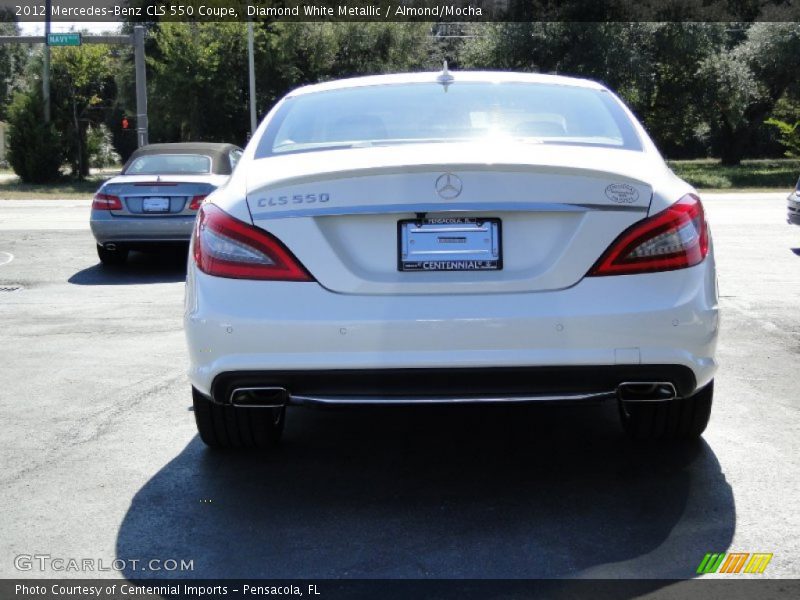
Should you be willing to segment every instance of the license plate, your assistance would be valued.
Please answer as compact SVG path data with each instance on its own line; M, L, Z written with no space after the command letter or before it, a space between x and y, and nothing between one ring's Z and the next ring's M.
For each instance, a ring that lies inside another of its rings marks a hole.
M501 221L496 218L446 217L409 220L401 220L398 224L398 240L399 244L398 271L486 271L502 269Z
M167 197L148 197L143 199L143 203L142 208L143 212L154 213L162 213L169 212L170 208L170 199Z

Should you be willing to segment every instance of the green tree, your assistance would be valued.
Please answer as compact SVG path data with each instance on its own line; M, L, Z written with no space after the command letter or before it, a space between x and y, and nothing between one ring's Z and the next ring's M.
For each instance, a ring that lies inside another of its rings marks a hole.
M763 130L765 121L775 108L780 99L787 95L797 97L798 85L795 65L800 52L800 23L756 23L749 27L744 41L731 50L722 48L705 62L699 71L698 82L707 111L715 148L725 165L737 165L752 146L757 134Z
M418 70L435 66L435 61L432 57L433 43L428 36L430 27L426 24L345 23L282 23L270 25L263 75L273 100L278 98L296 86L337 78L401 71Z
M790 123L777 119L773 117L764 122L767 124L774 126L778 131L780 135L780 142L786 149L785 156L795 158L800 156L800 120Z
M417 71L429 69L439 69L441 65L441 55L435 42L430 36L431 26L426 23L399 23L395 24L350 22L333 24L332 28L335 47L334 59L327 77L348 77L383 73Z
M161 23L154 35L154 46L148 58L151 74L148 80L148 89L151 136L152 141L244 141L248 129L247 64L246 23ZM263 48L263 34L258 32L258 46Z
M88 129L105 121L107 111L114 106L116 95L115 73L118 64L106 45L87 44L77 47L51 48L51 97L53 122L64 135L65 151L74 177L83 178L89 174L89 146L87 142Z
M148 49L151 140L156 141L181 141L192 140L245 142L249 129L249 92L247 66L247 32L245 23L161 23L154 31L152 48ZM276 101L291 89L300 85L346 76L430 68L436 64L434 43L428 38L429 24L346 23L310 23L256 23L254 35L258 113L262 117Z
M708 58L698 70L698 78L701 99L706 111L716 154L720 154L722 165L737 165L744 155L749 139L748 130L753 126L750 122L753 107L766 101L765 93L746 62L741 58L741 51L734 51L730 53L718 53Z
M726 42L727 36L724 25L715 23L622 23L545 22L541 23L504 23L476 26L472 31L475 35L461 47L458 57L458 65L467 68L507 69L571 75L602 81L616 91L640 116L660 147L669 155L678 156L701 152L697 133L702 127L704 115L697 102L696 73L705 58Z
M28 56L22 46L15 44L0 44L0 121L6 120L8 106L14 91L18 89L22 82L22 73ZM0 8L0 35L19 35L19 28L12 13Z
M43 183L57 180L60 176L60 169L63 159L60 136L52 123L45 124L43 118L43 103L40 88L35 87L31 90L16 93L8 110L9 128L9 146L8 159L15 173L26 183Z
M728 25L719 23L641 23L634 26L631 36L636 41L628 45L634 55L628 62L627 70L630 74L624 77L619 92L639 115L648 131L665 154L672 157L690 157L708 154L707 117L703 104L698 101L700 94L697 81L697 73L709 56L733 43Z

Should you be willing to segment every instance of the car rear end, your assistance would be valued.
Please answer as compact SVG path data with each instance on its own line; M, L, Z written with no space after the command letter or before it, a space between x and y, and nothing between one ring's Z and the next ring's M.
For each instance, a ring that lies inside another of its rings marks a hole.
M571 139L547 143L559 118L549 108L543 119L524 121L525 139L447 139L429 143L354 144L333 148L279 152L281 129L267 127L244 154L250 168L202 208L195 232L187 281L186 329L191 361L190 378L202 410L197 425L213 411L281 410L286 404L335 405L624 400L624 404L690 398L712 382L718 321L715 268L702 206L693 190L671 174L623 106L612 95L597 98L617 121L619 143L579 143ZM207 421L200 433L210 445L247 444L226 430L209 436ZM374 121L353 119L346 127L381 136ZM282 117L280 106L271 116L273 124ZM565 98L579 105L583 97Z
M787 222L790 224L800 225L800 180L799 180L794 191L787 197Z
M138 149L127 162L121 174L104 183L93 198L90 220L90 226L97 243L99 257L104 264L118 264L123 263L129 250L148 250L166 245L185 244L189 241L197 212L203 199L228 179L230 168L228 145L157 144Z
M110 244L132 248L156 243L177 242L187 243L191 236L195 218L203 200L217 188L217 182L197 181L196 178L140 175L113 179L102 186L94 196L89 224L98 243L106 247Z
M116 178L102 186L93 199L90 226L98 244L131 247L139 247L147 244L173 242L187 242L191 236L194 220L201 203L218 186L208 181L202 182L192 178L172 176L157 177L141 175Z

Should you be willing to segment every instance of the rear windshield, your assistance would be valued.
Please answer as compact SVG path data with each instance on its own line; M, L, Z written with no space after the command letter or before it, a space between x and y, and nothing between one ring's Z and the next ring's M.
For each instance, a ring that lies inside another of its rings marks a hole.
M529 83L457 83L447 86L436 83L370 86L313 93L288 99L271 122L259 143L256 157L349 147L445 142L489 139L551 144L588 145L641 150L641 143L629 119L620 105L611 95L603 90L561 85Z
M211 172L211 158L205 155L183 154L153 154L151 155L144 155L134 159L125 172L126 175L184 174L206 174Z

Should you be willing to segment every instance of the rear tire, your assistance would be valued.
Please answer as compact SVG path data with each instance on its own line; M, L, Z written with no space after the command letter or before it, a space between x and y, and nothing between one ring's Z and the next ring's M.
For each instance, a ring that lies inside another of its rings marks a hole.
M649 440L658 440L662 441L698 439L705 430L709 420L712 406L714 384L713 381L690 397L661 402L619 403L620 416L624 430L633 439L642 441Z
M101 245L97 244L97 250L98 256L102 264L108 266L119 266L124 264L127 259L129 250L125 249L120 249L110 250Z
M192 387L194 412L197 428L202 441L208 446L216 449L239 448L251 448L264 449L274 447L279 441L283 431L285 419L285 408L276 409L264 408L245 408L215 403Z

